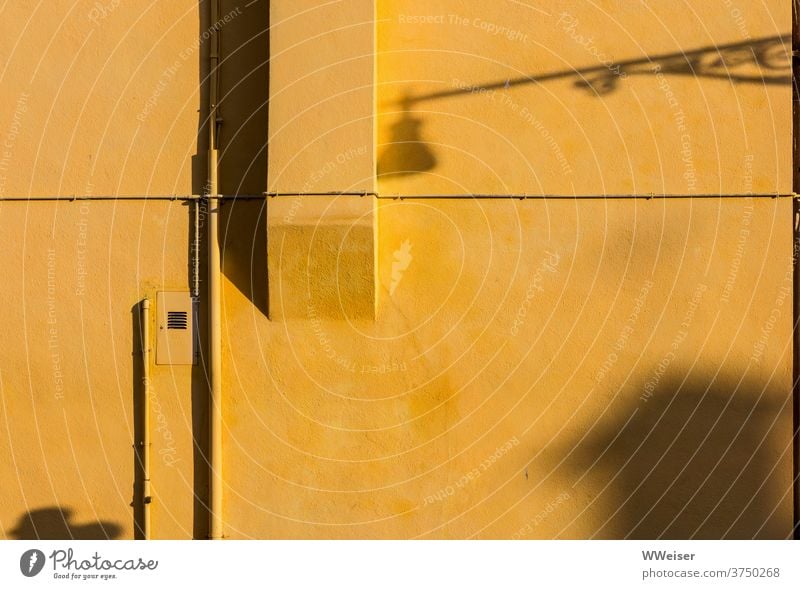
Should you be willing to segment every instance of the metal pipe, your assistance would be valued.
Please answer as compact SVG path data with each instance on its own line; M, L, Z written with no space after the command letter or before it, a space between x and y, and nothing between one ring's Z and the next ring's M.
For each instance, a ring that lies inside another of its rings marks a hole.
M192 256L192 295L193 303L195 307L199 304L200 290L200 261L201 233L200 221L201 219L200 210L203 205L203 201L197 201L192 203L193 215L193 221ZM193 315L196 317L196 313Z
M152 196L142 195L84 195L80 196L72 195L19 196L0 197L0 202L50 202L54 201L63 202L96 201L146 201L150 200L159 201L180 201L189 202L202 201L208 198L206 193L202 195L156 195ZM248 195L217 195L220 200L263 200L264 194L250 194Z
M151 447L150 432L150 400L151 396L150 385L150 301L146 297L142 302L141 309L141 341L142 363L142 435L140 445L140 457L143 477L142 488L142 513L143 517L142 532L145 540L149 540L151 536L151 501L150 460Z
M800 540L800 324L800 261L798 257L800 253L800 202L794 201L793 206L793 325L792 358L793 362L792 397L792 421L793 427L792 450L793 481L792 485L793 503L793 530L792 537L796 540Z
M262 200L266 197L317 196L354 196L361 197L370 196L382 199L400 200L423 199L495 199L540 200L619 199L638 199L642 200L659 199L711 199L748 197L753 198L798 198L800 195L794 193L782 194L770 193L748 194L699 194L693 195L681 194L574 195L558 194L496 194L484 193L403 195L399 194L381 194L373 192L268 192L260 194L234 195L215 194L218 201L255 200ZM149 200L194 202L207 200L209 194L199 195L118 196L98 196L94 195L78 196L62 196L0 197L0 202L46 202L57 201L62 202L97 201L145 201Z
M209 198L208 253L209 330L210 396L209 442L210 446L210 517L209 536L213 539L222 539L222 442L221 438L222 422L221 398L222 394L221 363L221 307L220 274L221 270L219 236L219 214L220 202L212 193ZM216 160L216 149L210 154L212 160Z
M797 256L800 252L800 203L795 199L793 207L793 319L792 358L793 362L792 401L792 412L793 434L792 441L793 457L792 461L793 471L792 487L793 503L793 530L792 537L796 540L800 540L800 367L800 261ZM795 193L800 187L800 148L797 141L800 136L800 77L800 58L797 51L800 45L800 27L798 27L798 4L793 1L792 54L793 75L792 96L793 136L793 189Z
M40 196L18 196L0 197L0 201L17 202L58 201L74 202L83 201L144 201L148 200L165 201L177 201L198 200L204 197L192 195L155 195L151 196L143 195L44 195Z
M580 195L552 194L494 194L486 193L470 194L415 194L403 195L399 194L389 195L385 194L375 195L380 199L402 200L429 199L465 199L530 200L610 200L631 199L642 200L665 199L714 199L747 197L752 198L782 198L787 197L796 198L798 194L696 194L692 195L686 194L631 194L625 195L617 194L601 195L603 194L592 195L588 194Z
M267 192L263 194L268 197L289 196L357 196L361 197L370 196L378 196L378 193L374 192L360 191L330 191L326 192L323 191L319 192Z
M221 290L220 278L221 272L219 234L219 214L221 201L218 197L218 174L217 127L220 122L217 103L218 99L219 32L216 26L219 12L219 0L211 0L210 5L212 40L210 47L209 102L208 203L208 247L209 369L210 373L209 410L209 462L210 466L209 505L209 539L219 539L223 538L222 497L223 483L222 474L222 425Z

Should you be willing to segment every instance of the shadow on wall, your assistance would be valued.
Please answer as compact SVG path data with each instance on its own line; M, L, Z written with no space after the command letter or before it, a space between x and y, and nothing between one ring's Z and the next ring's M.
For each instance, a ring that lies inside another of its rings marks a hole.
M208 0L199 0L200 38L206 40L212 27L219 31L222 60L219 67L219 193L227 196L263 194L267 189L268 108L269 100L269 4L267 0L220 0L219 23L209 23ZM263 211L263 201L243 200L224 202L220 222L223 274L266 315L266 230L252 224L257 221L264 225L266 220L259 216ZM203 194L207 193L208 105L209 43L204 41L198 54L200 76L203 86L198 129L197 154L194 158L193 193ZM200 214L201 231L205 225L206 211L204 206Z
M220 145L219 170L220 192L229 195L247 194L258 195L266 191L269 87L269 0L220 0L220 15L222 19L228 17L229 21L220 28L221 52L223 59L220 65L219 78L221 124L219 137Z
M573 79L574 87L596 97L607 95L616 91L627 78L633 76L682 76L726 80L734 84L787 85L792 84L792 75L790 53L791 35L787 34L724 45L702 47L694 50L648 56L637 59L577 69L567 69L546 73L471 85L427 94L407 95L400 103L400 120L391 125L389 140L378 161L378 177L423 173L435 167L437 160L420 136L423 120L414 115L414 105L423 102L483 93L532 84L536 85L556 80Z
M594 497L581 519L590 515L597 521L596 538L673 539L712 539L791 538L791 502L792 492L791 469L792 447L791 390L776 390L772 385L726 377L706 379L690 376L684 381L650 381L641 385L632 404L629 399L611 405L605 415L614 417L591 430L576 446L566 463L577 477L576 490L591 489Z
M67 508L53 507L33 510L20 518L15 528L9 531L11 538L28 540L102 540L119 538L123 528L116 523L104 521L89 523L79 523L72 521L73 510Z
M209 91L209 40L212 30L218 30L222 60L219 65L219 188L219 193L227 196L260 195L267 190L267 165L269 74L269 0L220 0L218 23L209 22L209 0L198 0L200 49L197 53L202 87L197 142L197 153L193 158L193 193L208 194L207 170ZM266 251L266 222L263 217L266 198L256 200L228 200L221 207L220 219L222 271L226 278L266 316L267 310ZM192 369L192 410L194 501L193 512L193 537L200 540L208 537L209 462L206 452L208 445L208 398L209 376L205 360L208 356L207 295L206 234L208 210L205 204L194 203L187 208L191 236L194 232L194 207L198 207L198 230L204 237L200 249L200 301L196 316L200 343L200 360ZM137 537L141 536L141 484L138 478L134 490L134 519ZM190 277L193 243L187 244ZM134 373L134 387L140 387L138 376ZM136 458L135 471L141 475Z
M138 443L143 439L144 416L145 406L143 402L145 391L143 379L143 374L142 310L142 302L140 301L131 308L132 320L132 385L133 397L132 401L134 422L134 435L131 446L133 450L133 470L134 474L133 493L131 505L133 512L134 534L135 539L143 539L144 506L144 474L141 449Z
M421 130L423 122L413 111L413 107L410 101L404 100L400 112L401 119L391 125L389 142L377 163L377 173L378 177L399 176L427 172L436 166L437 160L421 136Z
M200 195L206 192L207 173L210 33L215 30L219 33L222 60L218 69L219 121L219 193L227 195L258 195L266 190L269 77L269 0L220 0L218 23L209 22L209 0L198 0L199 22L199 37L202 41L198 54L198 68L203 89L200 102L197 144L197 154L193 159L193 192Z
M221 0L221 15L236 15L221 30L221 48L224 59L220 68L220 110L223 120L220 130L220 151L219 166L220 192L229 195L260 195L267 191L267 162L269 83L269 2L265 0ZM255 200L227 201L222 208L220 221L222 256L222 270L227 279L266 316L268 303L266 272L267 239L266 234L265 199Z

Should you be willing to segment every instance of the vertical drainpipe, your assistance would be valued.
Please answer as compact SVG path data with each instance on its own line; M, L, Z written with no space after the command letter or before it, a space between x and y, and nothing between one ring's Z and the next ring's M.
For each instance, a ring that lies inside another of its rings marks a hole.
M141 341L142 363L142 435L140 447L140 456L143 480L142 485L142 515L143 519L142 526L142 533L145 540L149 540L151 536L151 514L150 510L151 502L150 461L150 370L150 300L146 298L142 301L141 310Z
M800 540L800 340L800 328L797 324L800 320L800 262L797 257L800 252L800 204L796 195L793 199L792 221L793 225L793 286L794 290L793 303L793 377L792 388L793 436L792 440L793 448L793 536L794 540ZM797 148L795 144L795 161L797 162ZM793 192L797 193L798 186L796 184ZM795 163L795 173L797 173L797 163ZM795 118L797 122L797 111L795 110ZM795 130L799 126L795 121ZM795 100L795 109L798 105Z
M209 101L208 205L208 222L209 359L210 383L209 406L209 457L210 473L209 500L209 539L219 539L223 538L222 527L222 431L221 324L221 315L219 221L220 200L218 196L218 154L217 149L218 101L219 34L217 27L219 16L219 0L211 0L210 5L210 30L212 38L210 46Z
M793 91L792 95L793 133L793 199L793 285L794 289L793 304L793 379L792 387L793 399L792 407L793 419L793 539L800 539L800 471L800 340L800 329L797 324L800 319L800 268L798 258L800 243L800 206L797 195L800 188L800 150L798 146L800 131L800 95L798 65L800 54L800 30L798 26L798 5L793 1L792 6L793 25L792 32L792 69Z
M792 537L800 540L800 482L798 478L800 474L800 349L798 322L800 318L800 270L798 266L798 245L800 245L800 208L797 195L800 185L800 151L798 147L798 135L800 131L800 88L798 88L798 61L800 45L798 41L800 33L797 20L799 16L797 2L792 2L792 80L793 84L792 99L793 137L792 179L794 196L792 200L793 252L793 299L792 362L793 366L792 397L793 450L792 454L793 528Z

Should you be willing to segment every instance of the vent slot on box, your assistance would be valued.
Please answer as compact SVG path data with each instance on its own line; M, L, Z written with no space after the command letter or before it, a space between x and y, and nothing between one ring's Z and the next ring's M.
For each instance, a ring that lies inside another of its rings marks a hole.
M184 330L188 328L188 313L181 311L168 311L167 318L167 328L170 329L184 329Z

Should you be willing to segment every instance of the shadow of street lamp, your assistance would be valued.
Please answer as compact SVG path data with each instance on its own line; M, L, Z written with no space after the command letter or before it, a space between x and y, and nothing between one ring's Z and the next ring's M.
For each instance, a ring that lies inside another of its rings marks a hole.
M421 136L421 129L423 122L420 118L415 116L411 108L412 101L406 97L401 103L401 118L390 127L390 140L378 160L377 171L379 177L383 178L421 173L431 170L436 166L437 160Z

